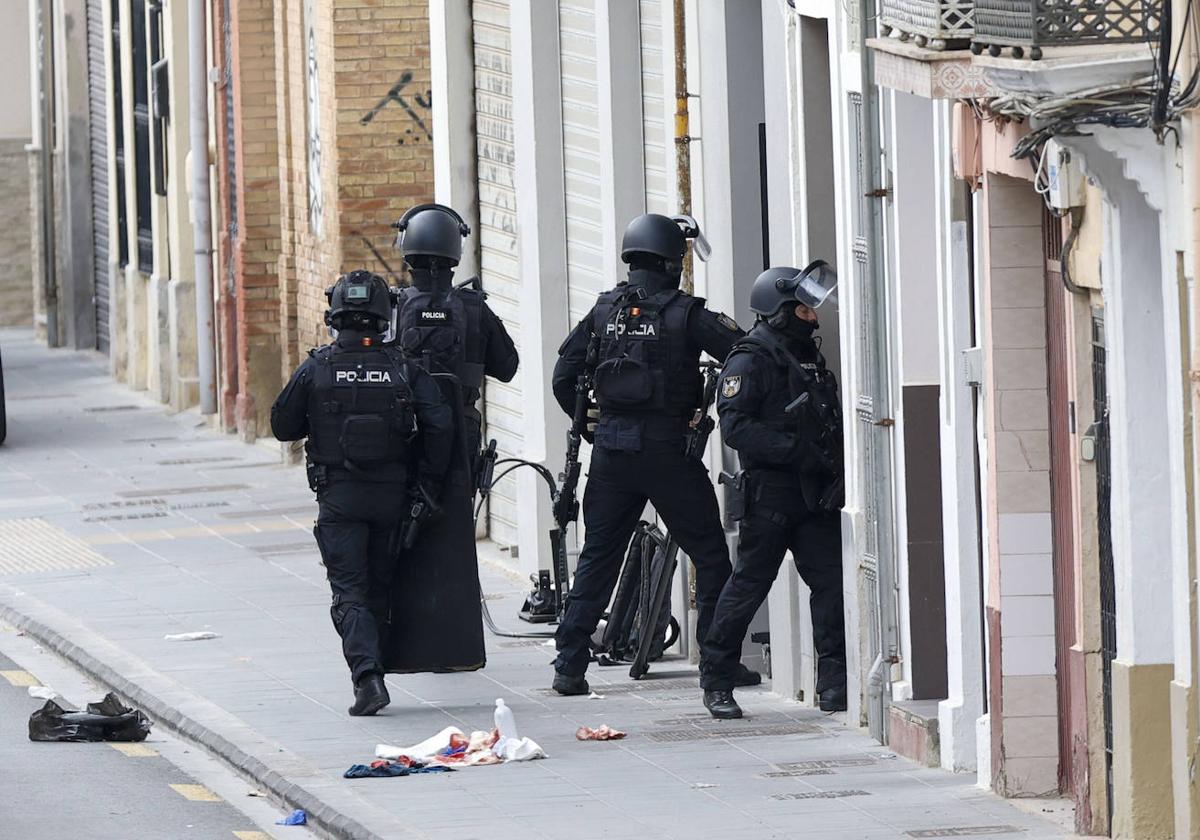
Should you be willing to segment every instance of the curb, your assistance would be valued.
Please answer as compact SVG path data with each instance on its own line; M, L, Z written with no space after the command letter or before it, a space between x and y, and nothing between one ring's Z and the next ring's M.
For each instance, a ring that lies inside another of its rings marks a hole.
M303 786L292 781L215 730L181 711L121 673L44 621L14 606L12 601L15 596L39 607L42 613L55 609L8 585L0 584L0 618L35 639L44 646L66 659L92 679L109 688L177 735L205 749L242 776L248 777L288 807L303 809L308 814L308 824L326 836L340 840L387 840L384 836L373 831ZM103 638L80 626L81 631L96 642ZM198 704L209 702L190 694ZM410 828L409 836L422 836ZM147 666L142 671L154 674Z

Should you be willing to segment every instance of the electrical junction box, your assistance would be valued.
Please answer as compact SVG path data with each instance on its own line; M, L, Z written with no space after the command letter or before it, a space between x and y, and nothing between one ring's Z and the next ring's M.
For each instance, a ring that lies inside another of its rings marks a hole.
M1069 149L1053 139L1047 142L1044 152L1044 170L1047 187L1046 197L1051 206L1061 211L1083 206L1086 201L1085 178L1080 164Z

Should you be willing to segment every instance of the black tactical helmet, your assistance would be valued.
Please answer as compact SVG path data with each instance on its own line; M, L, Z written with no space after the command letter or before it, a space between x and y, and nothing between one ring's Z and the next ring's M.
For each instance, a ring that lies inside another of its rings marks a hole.
M765 318L773 317L785 306L803 303L815 309L831 297L837 284L836 272L826 263L818 259L802 270L791 267L773 267L761 273L754 282L750 296L750 310Z
M430 203L416 206L410 209L393 226L398 232L396 247L400 249L406 261L411 265L414 257L428 257L446 260L452 265L457 265L461 259L464 238L470 234L470 228L456 211L445 205Z
M341 276L335 284L325 291L330 307L325 314L325 323L336 329L351 328L384 333L390 324L392 303L389 287L382 277L369 271L360 269Z
M686 239L683 231L678 223L669 217L658 214L643 214L630 222L623 234L621 259L628 264L637 254L646 254L658 257L666 261L677 262L682 261L686 247Z

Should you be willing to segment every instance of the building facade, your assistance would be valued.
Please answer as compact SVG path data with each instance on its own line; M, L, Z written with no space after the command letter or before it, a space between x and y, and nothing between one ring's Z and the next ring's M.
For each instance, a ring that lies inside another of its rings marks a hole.
M363 266L405 283L390 224L409 206L435 199L453 205L473 228L459 274L477 274L522 353L517 378L485 385L485 429L504 453L559 469L567 423L549 391L558 345L600 292L621 280L620 232L638 213L691 211L701 222L714 253L688 275L696 293L749 327L748 290L763 267L828 259L841 276L837 311L822 312L823 349L843 388L848 496L842 519L851 724L923 763L969 774L1005 796L1071 798L1080 832L1142 839L1197 836L1200 804L1194 779L1200 700L1193 684L1200 644L1196 581L1198 338L1195 105L1197 44L1187 3L1148 3L1098 16L1089 3L1062 3L1061 15L1034 20L1031 4L976 0L767 0L723 3L706 0L211 0L203 39L188 29L187 4L132 0L29 0L29 125L0 126L0 142L27 157L26 205L32 244L27 272L34 323L50 343L106 351L116 377L180 410L198 400L192 182L205 164L211 181L219 425L249 442L266 434L270 402L307 347L323 342L324 291L340 273ZM815 670L805 586L789 563L755 622L745 661L770 672L773 690L811 705ZM485 530L526 574L549 566L550 501L536 473L523 469L494 488ZM190 159L188 55L207 51L208 161ZM737 457L714 438L705 459L714 477ZM686 562L672 600L678 617L691 613Z

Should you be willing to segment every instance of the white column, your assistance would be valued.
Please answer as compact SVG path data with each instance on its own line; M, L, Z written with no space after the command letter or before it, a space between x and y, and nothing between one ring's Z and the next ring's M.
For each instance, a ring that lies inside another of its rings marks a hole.
M476 175L477 167L474 60L474 46L470 0L439 0L429 4L432 111L434 129L434 166L435 200L454 208L471 227L472 233L465 245L458 272L463 279L479 272L479 201Z
M513 112L518 251L523 290L522 355L519 374L522 378L524 459L544 463L561 457L568 422L552 396L551 379L558 348L569 330L566 274L565 211L558 14L540 0L512 0L510 11L512 58ZM536 572L539 552L546 550L546 532L552 527L551 504L542 481L532 470L519 470L517 476L520 515L518 541L521 570Z
M968 771L976 768L976 722L983 710L982 618L979 595L981 586L979 558L978 498L976 486L976 433L972 389L963 374L963 352L971 347L971 300L972 290L968 224L962 211L956 212L953 192L961 187L953 180L952 163L951 102L938 102L933 115L936 160L935 181L937 240L938 329L940 337L941 459L948 693L939 706L939 730L942 767L954 771Z
M621 236L628 222L645 211L645 183L643 129L640 108L632 109L629 103L642 101L640 20L638 4L633 2L613 3L608 0L597 0L595 9L601 181L601 204L603 260L605 283L611 285L624 275L619 253Z
M796 219L805 213L803 141L803 104L795 58L796 25L794 16L783 13L776 0L762 0L762 18L764 110L767 124L767 146L769 254L773 265L789 265L800 261ZM815 666L812 648L812 625L808 602L810 593L789 558L783 563L767 600L771 642L772 690L786 697L815 701ZM733 309L743 326L748 328L753 319L748 307L748 295L740 294ZM750 278L739 278L743 287Z

